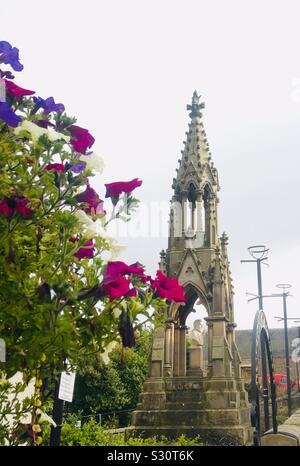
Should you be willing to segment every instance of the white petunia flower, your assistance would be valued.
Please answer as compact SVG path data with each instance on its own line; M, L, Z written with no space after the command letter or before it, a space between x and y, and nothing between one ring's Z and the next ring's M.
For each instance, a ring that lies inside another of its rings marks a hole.
M92 219L82 210L79 210L75 212L75 215L79 221L81 223L85 226L89 227L90 226L94 223Z
M115 341L113 341L109 343L105 349L104 353L101 353L101 357L105 365L106 363L106 366L109 362L110 361L109 354L115 347L117 344L117 342Z
M89 155L82 155L80 158L80 160L86 162L86 169L93 170L94 170L101 174L103 172L104 166L104 161L102 157L94 153L93 153Z
M47 135L50 141L53 142L62 139L68 142L70 141L70 137L65 135L61 133L59 133L51 129L47 129L39 127L39 126L32 122L27 120L23 120L21 124L14 130L15 134L18 135L22 132L25 131L29 132L31 136L34 143L38 142L39 138L44 135Z
M113 309L113 314L115 318L121 317L119 316L122 314L122 310L118 308L114 308L116 309Z
M48 415L39 409L38 408L36 412L39 416L40 415L39 421L40 423L47 422L47 423L56 427L56 424L52 418Z
M109 236L108 236L106 231L103 227L101 221L98 219L92 223L94 224L89 226L86 229L86 234L91 237L94 236L98 236L104 239L109 240L110 240Z
M113 238L110 238L110 249L111 255L110 260L114 260L119 257L120 253L121 253L127 249L127 246L119 243Z
M90 239L96 236L99 236L105 239L109 238L106 231L103 227L101 222L98 218L95 222L82 210L80 210L75 212L75 215L79 221L83 226L85 231L84 233L87 238Z

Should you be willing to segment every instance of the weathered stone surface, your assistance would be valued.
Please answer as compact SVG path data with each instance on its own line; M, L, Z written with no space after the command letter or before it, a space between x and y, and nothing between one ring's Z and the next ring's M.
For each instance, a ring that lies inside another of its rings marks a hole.
M282 425L278 426L278 431L275 435L271 430L261 437L261 446L300 446L300 410L299 410L288 418Z

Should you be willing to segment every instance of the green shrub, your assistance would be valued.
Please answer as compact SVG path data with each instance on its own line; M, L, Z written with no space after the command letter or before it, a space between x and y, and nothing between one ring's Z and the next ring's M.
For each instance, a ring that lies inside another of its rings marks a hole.
M70 423L65 423L62 428L61 439L61 445L64 446L173 446L187 446L202 445L199 441L199 437L193 438L195 439L188 438L184 435L180 435L176 440L170 441L165 437L157 437L143 438L139 437L129 438L126 442L123 433L114 434L108 431L106 427L99 425L93 418L79 427L75 426L77 417L73 416ZM43 445L49 445L50 433L50 429L47 429L44 435Z

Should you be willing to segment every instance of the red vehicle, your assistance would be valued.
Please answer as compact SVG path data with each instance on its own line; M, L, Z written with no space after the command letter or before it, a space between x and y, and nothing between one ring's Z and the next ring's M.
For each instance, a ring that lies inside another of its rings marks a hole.
M274 376L275 383L277 387L283 391L287 391L287 378L286 374L282 373L275 373ZM291 389L293 390L297 385L295 381L291 379ZM259 376L259 384L262 385L262 378L263 377ZM270 382L270 378L268 373L267 379L268 377L268 383Z

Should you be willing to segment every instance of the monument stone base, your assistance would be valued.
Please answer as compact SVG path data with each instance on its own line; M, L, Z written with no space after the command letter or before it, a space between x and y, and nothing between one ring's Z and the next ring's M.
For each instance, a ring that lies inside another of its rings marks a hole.
M252 429L249 425L250 410L242 379L208 377L174 377L165 379L161 378L147 380L144 385L144 390L140 397L139 403L132 416L132 426L126 429L126 438L133 436L149 437L154 436L164 436L171 440L182 434L191 437L199 436L204 443L211 445L252 445Z

